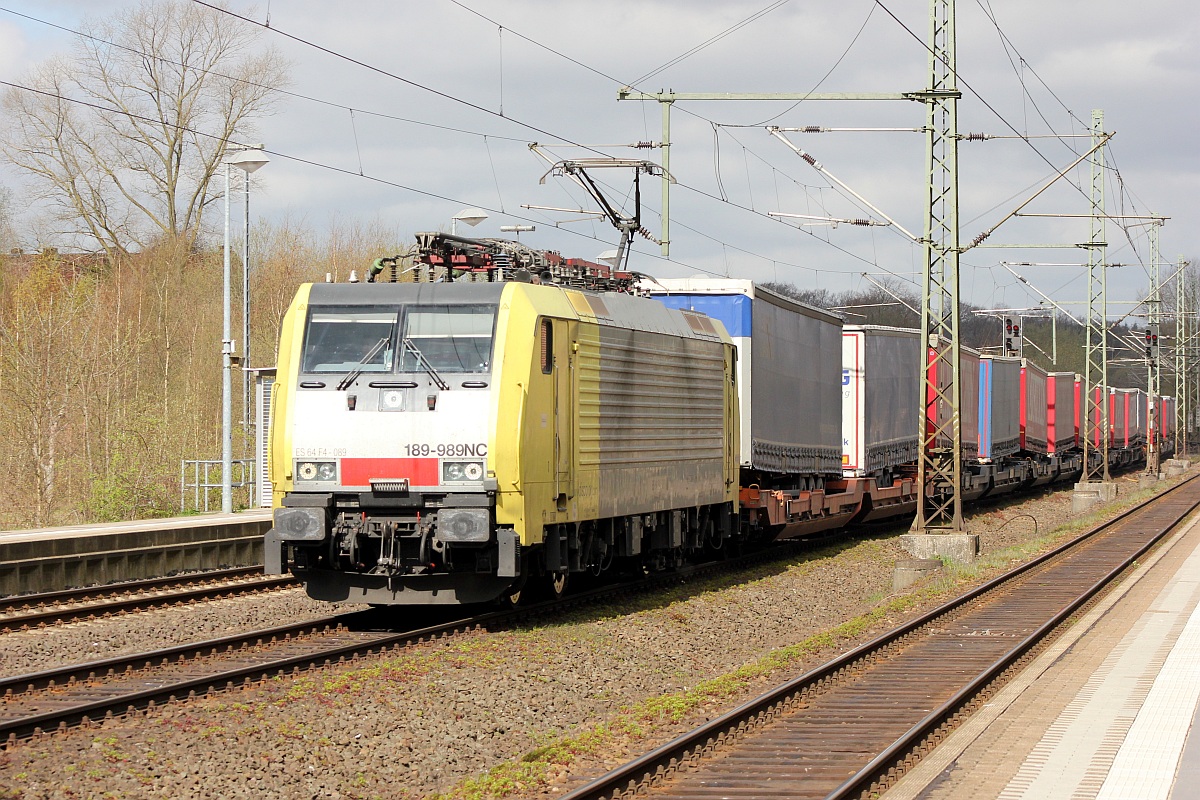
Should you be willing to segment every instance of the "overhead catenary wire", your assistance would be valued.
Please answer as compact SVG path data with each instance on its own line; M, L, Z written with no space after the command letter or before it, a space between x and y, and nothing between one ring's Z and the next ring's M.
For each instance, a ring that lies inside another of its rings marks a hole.
M297 163L340 174L359 178L372 182L455 204L475 206L487 211L518 220L531 223L544 221L479 203L454 197L408 185L367 173L363 173L270 148L262 148L269 155ZM152 118L55 93L0 79L0 85L95 109L99 111L132 118L144 122L159 122ZM724 277L721 273L651 252L638 251L641 256L718 277ZM566 233L612 246L616 243L601 237L563 228ZM182 127L187 133L214 140L224 141L224 137L195 129ZM743 252L765 261L778 261L734 245L728 245L733 249ZM779 261L782 265L812 271L836 272L831 270L821 270L792 263ZM248 143L233 141L229 143L242 147L249 147ZM707 234L702 234L718 243L727 244Z
M368 109L362 109L328 100L276 87L265 86L246 79L233 76L215 70L195 69L199 73L211 75L257 88L267 89L280 94L343 110L349 113L356 152L358 156L358 176L374 180L382 180L366 174L363 168L361 153L355 123L355 113L364 114L407 123L476 136L483 139L491 166L494 182L501 208L500 213L506 214L499 182L490 148L487 143L488 138L516 142L527 143L525 139L521 138L504 136L423 121L389 114ZM149 58L180 67L189 66L177 61L158 54L152 54L71 28L10 9L0 6L0 10L31 21L51 27L76 36L123 50L144 58ZM127 113L113 109L109 109L97 104L88 103L64 96L39 90L17 84L5 83L11 87L83 104L101 111L112 113ZM439 199L448 199L440 195L397 183L384 181L390 185ZM763 260L775 261L752 251L730 244L734 249ZM685 228L700 234L709 239L723 244L727 244L691 226L681 225ZM599 152L594 146L572 142L566 142L569 146L580 147L595 152ZM592 69L581 62L564 55L552 49L547 49L585 68ZM344 170L306 160L309 164L347 172L347 174L356 174L352 171ZM813 271L818 271L813 268L781 261L786 266ZM268 151L293 160L305 161L295 156L290 156L274 151ZM520 34L514 34L537 45L538 43ZM546 219L525 219L530 222L546 222ZM146 117L144 121L151 122L156 121ZM201 132L194 132L198 135L210 136ZM594 233L590 238L600 240ZM455 3L466 9L461 3ZM199 4L207 6L207 2ZM831 274L837 272L830 269ZM629 146L627 145L611 145L615 146ZM762 158L756 154L756 158ZM701 268L691 266L695 269Z
M498 112L422 84L313 42L275 27L270 27L253 19L202 0L192 0L194 3L241 20L251 25L269 30L276 34L334 57L447 99L492 116L499 117L544 135L561 139L569 144L589 150L601 156L607 155L601 151L575 141L571 137L559 136L540 127L509 116L501 116ZM735 203L730 204L760 216L765 215ZM873 263L856 255L854 257L867 263ZM844 248L836 247L840 251L850 254Z
M275 86L270 86L215 70L191 66L156 53L150 53L88 33L8 8L0 5L0 11L94 42L119 49L142 58L151 59L174 66L190 69L199 74L209 75L258 89L268 90L280 95L346 111L351 114L366 115L378 118L479 137L489 136L494 139L525 143L527 138L512 137L440 124L348 105Z
M383 68L342 53L276 27L269 26L252 18L203 0L190 0L194 3L214 11L240 20L249 25L258 27L341 60L412 87L493 117L505 120L525 129L544 135L562 139L601 156L608 155L601 151L522 120L424 84Z
M389 118L420 125L428 125L431 127L440 128L477 136L485 138L485 148L487 145L486 137L490 137L496 139L510 141L524 141L523 139L519 139L515 137L509 137L469 130L447 126L438 125L433 123L428 123L420 120L416 120L388 115L361 109L354 109L348 106L344 106L344 105L321 100L317 98L313 98L293 92L289 92L285 90L278 90L287 95L304 98L305 99L314 101L320 103L324 103L329 105L347 109L352 115L356 112L364 114L371 114ZM587 69L616 82L612 77L589 66L558 51L548 47L526 36L515 32L510 28L508 28L510 34L515 35L522 39L542 48L554 53L559 56L569 60L583 68ZM466 101L462 101L458 98L451 98L458 102L462 102L470 106L495 115L510 122L515 122L522 125L529 125L526 123L515 121L509 117L504 117L502 109L499 114L483 107L477 106ZM744 152L743 150L744 157L747 152L754 154L757 160L761 161L771 167L777 179L778 173L782 171L761 156L756 152L748 148L743 143ZM750 213L758 213L752 205L749 209L737 203L730 202L727 196L723 198L711 198L716 199L729 205L746 211ZM455 2L455 4L487 20L488 18L469 8L460 2ZM497 191L499 196L499 189L498 178L495 173L494 161L492 162L493 178L497 185ZM201 5L220 11L225 11L222 9L216 9L211 4L202 2L199 0L195 0ZM791 180L798 186L803 186L797 179L789 177L786 172L782 173ZM362 62L358 62L354 59L347 59L367 68L372 68L371 66ZM844 249L845 248L838 247L830 242L826 242L837 249L848 254L850 252ZM436 94L444 94L435 89L428 87L421 86L421 88L432 91ZM870 264L872 262L859 256L851 254L856 258ZM509 27L493 21L497 26L498 29L503 29ZM266 27L278 33L279 32L277 28L271 28L269 24L267 24L262 27ZM304 41L288 34L284 33L282 35L288 36L299 41ZM332 52L326 48L322 48L318 45L315 46L327 52ZM828 241L819 236L814 236L820 241ZM490 162L492 159L489 146L488 151L488 155ZM402 80L407 80L399 76L392 75L392 76ZM843 54L843 59L848 52L850 48L848 48ZM254 24L260 24L253 20L246 20ZM887 9L881 4L877 4L886 11ZM691 114L702 119L706 119L699 115ZM244 17L240 17L240 15L235 14L232 16L237 16L243 19L247 19ZM747 180L749 181L750 178L748 169ZM414 82L406 81L415 85L419 85ZM530 126L531 128L537 130L536 126ZM381 71L385 74L391 75L385 71ZM873 11L875 6L871 6L871 10ZM335 53L339 57L346 57ZM1127 238L1129 238L1128 231L1126 231ZM1130 242L1131 247L1133 243L1131 238ZM859 34L863 31L860 27ZM868 14L868 21L870 18L870 14ZM355 135L357 139L357 133L355 130ZM360 162L360 173L362 171ZM596 150L593 150L593 152L600 152ZM305 44L310 44L312 43L305 42ZM753 192L752 187L749 191ZM761 258L766 258L762 256L758 256ZM855 43L852 41L851 46ZM695 188L693 187L684 187L687 188ZM29 15L21 15L27 17ZM55 26L60 28L63 26ZM586 146L584 145L576 145L579 146ZM503 202L500 203L503 207ZM864 27L866 23L864 20ZM995 113L994 109L991 110ZM360 156L360 160L361 162L361 154Z

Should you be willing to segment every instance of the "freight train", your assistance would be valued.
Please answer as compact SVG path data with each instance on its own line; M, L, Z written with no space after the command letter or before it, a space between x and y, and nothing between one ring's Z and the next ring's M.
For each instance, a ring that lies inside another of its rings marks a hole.
M379 605L483 603L562 595L570 573L670 568L702 552L803 535L914 511L922 346L915 330L845 325L840 317L745 281L704 279L649 281L631 273L510 242L419 233L409 267L400 258L377 260L364 283L302 285L282 322L268 452L275 511L265 543L267 572L294 572L314 599ZM1047 373L1018 359L984 356L962 349L964 488L967 499L1072 478L1081 472L1078 383L1070 373ZM1116 464L1144 455L1144 393L1111 390L1110 454ZM1160 418L1170 421L1169 397Z

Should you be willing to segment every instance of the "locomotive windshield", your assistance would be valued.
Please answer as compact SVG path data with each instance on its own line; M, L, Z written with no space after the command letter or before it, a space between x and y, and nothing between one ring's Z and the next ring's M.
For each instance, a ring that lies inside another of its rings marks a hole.
M438 373L489 372L492 347L493 330L496 306L420 306L407 309L404 320L404 339L406 347L401 350L399 370L404 373L424 370L420 362L421 356Z
M489 372L491 364L493 331L497 306L423 305L387 308L354 306L311 307L304 346L302 371L307 373L388 372L425 372L431 368L436 373L458 373Z
M305 341L302 371L311 373L342 372L355 369L365 372L390 372L393 366L394 338L398 314L396 310L344 307L340 308L312 308ZM376 348L381 340L386 340L386 345Z

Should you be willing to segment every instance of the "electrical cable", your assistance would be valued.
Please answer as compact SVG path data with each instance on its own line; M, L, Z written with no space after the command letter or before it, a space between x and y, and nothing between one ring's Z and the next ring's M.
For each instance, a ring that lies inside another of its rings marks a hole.
M383 178L367 173L361 174L352 170L265 147L264 152L286 160L331 172L360 178L372 182L455 204L473 205L487 211L521 221L533 223L543 221L480 203L474 203ZM4 80L0 80L2 86L76 104L103 112L130 118L149 123L160 123L160 120L27 86ZM714 277L725 277L720 273L692 264L650 252L637 251L644 257L707 274ZM567 228L562 228L567 234L613 246L617 243L593 235L589 235ZM218 141L227 141L224 137L191 128L180 127L191 134ZM778 262L784 265L806 270L845 274L831 270L821 270L787 262ZM734 245L728 246L766 261L775 260ZM234 141L230 143L244 148L247 144ZM707 234L702 234L707 238L725 244ZM679 223L698 233L695 228Z
M178 67L190 69L199 74L209 75L259 89L271 91L281 95L310 102L360 115L367 115L384 119L469 135L523 143L528 141L524 138L503 136L429 122L351 106L274 86L270 86L217 71L194 67L158 54L149 53L109 40L5 7L0 6L0 11L85 39L122 50L142 58L152 59Z
M400 82L409 86L494 117L502 119L534 132L560 140L607 158L608 154L590 146L573 141L570 137L561 136L538 126L504 114L389 71L385 69L336 51L276 27L268 26L256 20L204 0L191 0L196 4L214 11L240 20L250 25L264 29L283 37L359 67Z
M788 3L791 0L776 0L773 3L686 51L670 60L659 67L640 77L628 85L635 86L692 56L724 38Z

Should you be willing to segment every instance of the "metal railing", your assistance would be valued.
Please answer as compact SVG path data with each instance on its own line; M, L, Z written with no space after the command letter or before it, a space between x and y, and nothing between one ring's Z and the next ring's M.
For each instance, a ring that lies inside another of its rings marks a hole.
M182 460L180 476L180 513L188 511L187 502L190 493L192 497L191 511L210 512L210 503L219 509L221 504L221 459L213 460ZM232 460L231 485L234 496L234 507L252 507L257 505L255 493L256 479L256 458ZM240 496L241 490L245 490L244 499Z

